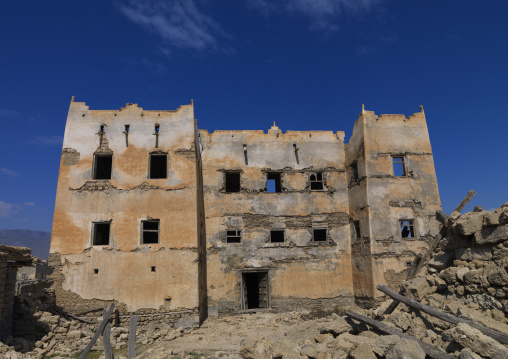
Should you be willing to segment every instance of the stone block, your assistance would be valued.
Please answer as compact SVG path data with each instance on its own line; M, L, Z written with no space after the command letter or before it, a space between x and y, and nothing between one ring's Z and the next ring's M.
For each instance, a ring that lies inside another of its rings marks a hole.
M453 263L454 257L455 257L453 252L442 252L438 254L428 263L430 266L439 270L442 270L448 267Z
M426 355L423 350L417 342L409 339L402 338L386 353L386 359L425 359Z
M485 212L484 217L483 225L486 226L493 226L498 225L501 223L499 221L500 213L492 212Z
M331 322L327 322L322 325L320 329L320 334L325 334L329 333L336 337L341 334L347 332L348 332L352 329L351 325L348 324L344 318L340 317L338 317Z
M502 225L491 227L484 227L479 231L475 233L475 240L476 244L481 245L496 244L508 240L508 224L502 224Z
M472 247L468 248L460 248L455 250L455 255L457 260L467 261L478 260L488 261L488 260L492 259L492 249L489 247Z
M456 327L446 331L444 334L445 339L450 341L452 340L464 347L469 349L485 358L496 359L504 359L508 358L508 348L495 340L485 335L478 330L460 322Z
M482 229L484 212L468 212L456 220L455 227L459 233L466 236L476 233Z
M488 281L491 285L504 286L508 286L508 274L504 268L498 268L495 270L490 272L487 276Z
M406 292L407 296L415 300L420 301L429 293L432 291L430 286L425 278L419 277L414 279L409 283L409 284L406 289Z

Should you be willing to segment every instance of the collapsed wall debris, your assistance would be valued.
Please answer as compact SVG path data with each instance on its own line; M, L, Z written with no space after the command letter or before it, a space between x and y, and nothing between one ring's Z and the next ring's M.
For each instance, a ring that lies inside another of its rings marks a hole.
M485 211L477 206L474 211L461 215L459 208L449 216L443 216L443 236L430 256L431 260L423 265L414 278L401 284L399 294L384 286L378 286L379 291L404 304L394 307L389 299L363 314L348 310L345 317L336 317L332 322L338 326L346 320L352 326L325 339L321 335L331 332L326 329L308 338L304 345L298 343L281 351L280 346L266 339L252 338L244 342L240 353L243 358L286 357L290 353L296 357L306 356L311 357L356 358L423 358L427 356L431 358L508 358L508 203L493 211ZM425 256L421 252L419 260Z

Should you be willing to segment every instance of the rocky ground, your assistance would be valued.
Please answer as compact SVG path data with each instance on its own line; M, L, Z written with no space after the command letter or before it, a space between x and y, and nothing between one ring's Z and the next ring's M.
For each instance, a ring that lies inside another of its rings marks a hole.
M379 358L396 359L427 358L419 342L394 335L386 335L341 313L321 318L312 317L308 311L281 313L265 312L210 318L199 328L191 328L190 321L184 321L175 328L168 325L144 323L137 328L138 358L234 358L257 359L269 358L354 359L371 359ZM402 294L421 303L455 316L475 322L504 334L508 334L508 203L491 213L477 208L472 212L461 215L455 212L444 221L444 237L431 257L413 279L402 284L400 290ZM466 324L452 324L401 304L390 315L384 312L392 300L385 300L372 309L343 308L350 311L364 314L439 350L443 358L472 359L477 358L508 359L508 347ZM0 358L50 357L54 358L77 357L91 338L98 323L88 324L66 319L48 312L36 312L36 329L47 334L33 344L24 338L9 338L0 348ZM128 335L126 327L112 327L111 342L116 358L127 357L126 350ZM100 339L93 348L98 351L103 350Z

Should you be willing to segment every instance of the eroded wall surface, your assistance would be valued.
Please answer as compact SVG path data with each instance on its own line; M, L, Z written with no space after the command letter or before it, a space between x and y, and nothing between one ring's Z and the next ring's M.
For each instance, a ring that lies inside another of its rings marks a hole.
M322 299L335 299L336 306L352 298L353 290L350 256L350 235L348 195L345 166L344 133L319 131L299 132L288 131L283 134L275 125L266 134L262 131L200 131L202 149L207 239L207 265L209 305L218 311L236 311L247 308L242 303L242 273L254 270L263 270L268 272L270 288L270 308L283 310L305 306L310 307ZM226 172L240 172L240 191L231 193L226 192L225 181ZM281 191L277 193L267 193L267 176L271 173L279 173L281 180ZM323 190L311 190L310 175L320 173L323 177ZM228 230L241 230L241 243L227 243L226 234ZM284 230L284 243L271 243L270 230ZM313 229L326 229L326 242L316 242L313 237Z
M401 115L376 115L371 111L362 111L355 125L353 134L347 148L349 181L349 193L351 213L352 218L360 221L362 238L354 241L355 253L352 261L358 264L354 270L356 276L360 278L365 285L359 286L357 296L376 296L381 294L373 289L380 284L396 288L401 281L406 279L408 266L416 254L428 248L428 241L437 235L439 227L434 215L441 207L430 141L423 108L420 112L408 117ZM414 236L406 239L401 232L401 220L408 220L413 224ZM397 173L397 165L394 165L394 158L404 161L404 173ZM353 166L356 162L358 171L356 178L353 173ZM360 269L371 266L372 270L364 272Z
M195 141L196 130L192 103L173 111L146 111L132 103L119 110L90 110L85 103L73 101L70 106L64 139L58 184L50 252L52 263L60 269L56 274L61 290L75 293L74 302L56 303L68 308L86 304L76 302L77 298L85 300L114 300L124 305L129 312L142 308L155 308L169 311L198 307L198 266L197 199ZM167 155L167 172L165 178L156 179L150 178L150 154ZM141 243L143 220L160 220L158 242L150 244ZM111 179L96 179L94 163L98 156L112 156ZM105 245L93 245L94 223L110 223L109 243Z

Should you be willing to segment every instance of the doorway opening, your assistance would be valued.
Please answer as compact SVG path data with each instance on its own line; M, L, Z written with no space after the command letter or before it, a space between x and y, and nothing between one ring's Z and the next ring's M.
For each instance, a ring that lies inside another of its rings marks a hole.
M268 308L270 307L268 271L248 271L242 273L242 309L247 310L264 308Z

